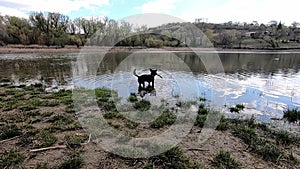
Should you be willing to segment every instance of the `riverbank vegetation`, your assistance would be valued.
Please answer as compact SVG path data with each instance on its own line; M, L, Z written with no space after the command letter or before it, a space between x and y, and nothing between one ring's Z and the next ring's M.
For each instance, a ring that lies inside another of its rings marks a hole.
M286 25L282 22L272 21L266 24L260 24L254 21L252 23L228 22L220 24L208 23L199 21L194 23L172 23L151 28L145 26L137 27L128 23L123 21L119 22L106 17L96 18L81 18L71 19L67 16L59 13L47 12L32 12L28 18L20 18L13 16L0 16L0 46L4 46L10 44L35 45L52 47L57 48L62 48L67 45L73 45L79 47L84 46L88 41L89 45L112 46L114 45L119 46L145 48L159 48L164 46L173 47L211 47L210 42L217 48L252 49L298 49L300 41L300 24L295 22L290 25ZM195 26L205 34L200 35L192 31L191 26ZM97 31L102 32L93 37ZM208 41L202 36L207 35Z
M103 111L103 116L114 129L127 134L118 140L125 143L132 137L141 137L149 136L168 129L177 119L176 111L188 105L197 106L198 110L194 125L188 135L176 146L162 154L145 159L138 158L134 159L122 157L105 151L95 143L95 137L82 128L76 115L78 108L74 107L73 97L80 97L76 100L88 104L82 95L72 96L72 91L62 90L55 92L45 92L44 86L38 84L34 85L13 86L5 79L1 82L0 95L0 168L99 168L218 168L299 168L300 137L283 130L274 130L267 124L257 122L254 117L249 119L227 118L222 114L220 122L212 136L204 143L199 145L197 138L202 129L206 118L211 111L206 104L206 99L202 98L193 102L181 102L171 107L163 100L161 106L162 114L149 124L136 122L129 120L119 113L111 98L116 93L108 89L100 88L94 91L98 105ZM128 100L143 117L148 110L150 102L131 94ZM298 114L299 110L292 110L284 115L289 121L294 122L294 114Z

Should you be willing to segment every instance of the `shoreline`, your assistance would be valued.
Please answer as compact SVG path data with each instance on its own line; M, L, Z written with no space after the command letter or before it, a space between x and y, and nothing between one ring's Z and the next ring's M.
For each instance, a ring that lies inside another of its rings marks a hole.
M98 47L96 46L89 46L81 47L77 48L76 46L66 46L63 48L55 46L49 46L51 47L46 46L32 45L27 46L23 45L9 45L1 47L0 48L0 54L7 54L30 53L79 53L82 51L89 51L93 52L100 51L109 51L107 50L115 51L137 51L141 50L146 51L165 51L184 52L188 52L195 51L213 53L234 53L238 52L239 53L250 52L250 53L254 52L287 53L300 53L300 48L274 48L276 49L268 48L244 48L240 49L234 48L205 48L173 47L150 48L134 47L112 47L114 48L103 46Z

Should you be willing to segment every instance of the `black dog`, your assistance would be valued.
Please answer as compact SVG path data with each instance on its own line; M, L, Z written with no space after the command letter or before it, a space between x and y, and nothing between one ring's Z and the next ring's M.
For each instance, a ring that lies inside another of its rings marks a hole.
M150 70L151 74L146 74L140 75L140 76L136 74L136 69L134 69L133 74L138 77L139 88L146 88L145 83L146 82L148 82L148 86L152 86L150 87L154 88L154 78L156 75L160 77L161 78L163 77L161 76L158 74L157 75L157 70L151 69L150 67Z

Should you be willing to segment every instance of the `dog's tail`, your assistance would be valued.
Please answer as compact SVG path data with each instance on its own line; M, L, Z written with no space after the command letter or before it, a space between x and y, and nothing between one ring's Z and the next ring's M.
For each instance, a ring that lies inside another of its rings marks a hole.
M136 69L134 69L133 74L137 77L139 77L136 72Z

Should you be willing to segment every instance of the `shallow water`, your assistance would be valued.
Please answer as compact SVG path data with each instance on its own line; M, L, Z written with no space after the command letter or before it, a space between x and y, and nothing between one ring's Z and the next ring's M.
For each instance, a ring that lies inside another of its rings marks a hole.
M66 54L12 54L0 55L0 77L11 79L17 84L23 82L33 80L39 80L53 86L58 85L70 85L81 86L90 88L101 87L106 87L111 88L117 91L119 96L123 98L120 103L126 102L126 98L133 92L138 93L138 87L137 79L132 73L135 68L138 74L145 74L149 73L149 67L158 69L158 73L164 78L155 77L155 96L149 94L144 97L156 103L162 99L166 99L172 104L176 103L178 99L183 100L193 100L199 97L206 97L209 101L210 105L216 106L228 113L228 108L239 103L245 104L246 108L242 113L249 115L253 114L257 116L262 120L267 121L271 118L281 118L284 110L288 108L300 108L300 75L299 71L300 65L300 53L289 53L283 52L279 53L257 52L223 52L218 54L214 52L200 52L196 53L188 52L164 52L158 51L146 52L141 51L139 52L112 52L104 55L104 53ZM222 65L217 64L219 60Z

